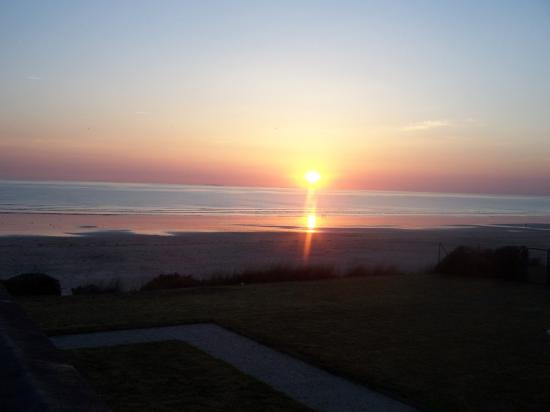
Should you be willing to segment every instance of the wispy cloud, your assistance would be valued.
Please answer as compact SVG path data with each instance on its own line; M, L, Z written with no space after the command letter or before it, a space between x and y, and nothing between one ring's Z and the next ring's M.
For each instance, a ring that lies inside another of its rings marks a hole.
M29 80L41 80L41 77L40 77L36 75L28 75L26 78Z
M413 131L428 130L438 128L446 127L450 125L450 122L446 120L426 120L422 121L409 124L401 128L402 131Z

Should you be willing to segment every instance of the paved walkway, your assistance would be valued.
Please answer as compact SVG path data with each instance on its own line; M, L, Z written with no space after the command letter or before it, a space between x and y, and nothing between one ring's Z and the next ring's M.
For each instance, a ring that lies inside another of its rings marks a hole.
M338 412L347 411L392 412L412 412L416 409L370 389L334 375L233 332L214 324L191 324L169 327L163 327L60 336L51 338L52 342L60 349L90 348L126 344L178 340L185 342L205 352L213 357L232 365L246 374L250 375L292 398L317 411Z

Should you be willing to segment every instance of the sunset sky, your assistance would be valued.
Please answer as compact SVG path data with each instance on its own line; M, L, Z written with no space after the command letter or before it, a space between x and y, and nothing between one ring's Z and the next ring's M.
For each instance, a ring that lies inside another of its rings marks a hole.
M550 194L550 1L197 1L20 1L4 2L0 8L0 179L83 180L273 186L293 186L306 170L318 169L327 185L336 188L535 194Z

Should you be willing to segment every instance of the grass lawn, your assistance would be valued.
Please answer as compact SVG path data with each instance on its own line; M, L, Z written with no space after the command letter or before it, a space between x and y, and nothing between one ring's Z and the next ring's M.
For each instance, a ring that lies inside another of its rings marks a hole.
M449 411L550 411L550 338L544 332L550 328L550 290L541 286L502 281L410 275L210 288L115 295L28 299L20 301L33 318L50 334L132 327L142 327L199 321L213 321L329 370L395 395L430 410Z
M279 393L266 385L182 342L169 341L169 342L128 345L94 349L83 349L67 351L72 362L88 379L103 400L116 412L133 411L211 411L229 410L242 411L296 411L305 412L309 409Z

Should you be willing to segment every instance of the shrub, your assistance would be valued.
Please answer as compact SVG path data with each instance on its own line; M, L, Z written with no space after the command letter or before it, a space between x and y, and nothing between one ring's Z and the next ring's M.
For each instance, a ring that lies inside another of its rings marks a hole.
M345 276L350 277L358 277L381 276L390 276L402 274L396 267L389 265L380 265L371 267L359 265L351 268L346 271Z
M528 260L528 253L526 247L508 246L494 250L490 249L473 248L464 246L459 246L442 259L434 268L434 272L442 274L446 274L475 277L479 276L518 280L525 280L527 276Z
M162 274L158 276L151 280L141 287L141 291L149 290L172 289L182 288L193 287L200 285L201 283L200 281L195 279L188 275L181 275L177 273L171 274Z
M529 258L529 266L534 267L542 267L543 265L541 260L540 257L532 257L534 258Z
M153 279L140 288L144 290L173 289L202 286L215 286L236 285L252 283L270 283L288 281L309 281L339 278L341 274L331 266L316 265L312 266L295 266L278 265L262 269L249 269L238 272L213 274L209 279L198 280L189 275L169 274L162 274ZM370 267L358 266L349 270L342 275L347 276L368 276L393 275L402 273L395 268L390 266L380 266Z
M304 281L328 279L337 277L337 273L332 266L294 266L277 265L264 269L250 269L239 272L235 272L231 274L218 274L202 282L208 285L230 285L248 283L267 283L287 281Z
M435 266L434 271L438 273L445 274L468 276L487 276L493 274L491 250L463 246L459 246L448 254Z
M333 267L329 266L299 266L295 267L287 266L274 266L266 269L254 270L247 270L235 275L235 280L246 283L261 283L287 281L296 281L317 280L333 278L337 275Z
M73 295L90 295L99 294L118 293L122 292L120 281L118 279L106 284L98 284L100 285L93 284L89 284L77 287L71 289Z
M3 284L9 293L14 296L50 295L61 295L61 288L58 280L46 274L40 273L25 273L13 277L4 281Z
M495 266L495 271L496 275L505 279L516 280L526 280L528 275L528 269L529 261L528 252L525 247L507 246L495 250L494 254Z

